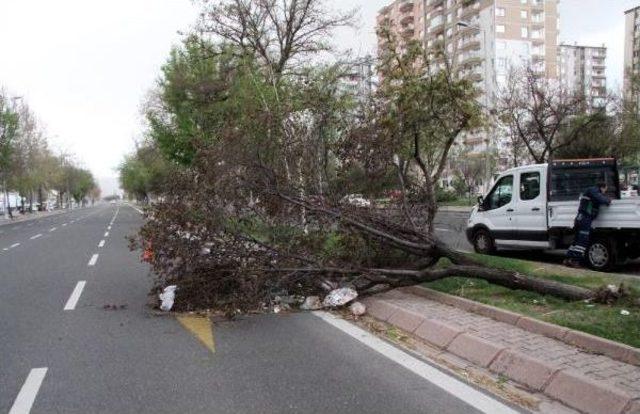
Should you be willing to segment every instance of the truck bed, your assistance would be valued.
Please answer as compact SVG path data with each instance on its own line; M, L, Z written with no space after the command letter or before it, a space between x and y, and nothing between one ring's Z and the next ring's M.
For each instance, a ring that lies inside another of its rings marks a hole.
M611 206L602 206L598 217L593 224L593 228L630 229L640 229L640 198L613 200ZM568 201L566 202L550 202L548 205L549 209L548 214L548 228L572 228L576 217L579 203L578 201Z

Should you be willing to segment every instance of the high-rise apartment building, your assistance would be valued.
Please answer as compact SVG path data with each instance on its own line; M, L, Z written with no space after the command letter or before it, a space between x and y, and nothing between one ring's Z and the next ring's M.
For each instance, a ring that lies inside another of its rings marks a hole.
M607 50L605 46L597 47L561 44L558 50L559 72L559 78L562 85L566 88L582 94L590 101L592 106L597 107L604 103L607 93L606 73L605 75Z
M631 79L640 75L640 6L625 12L625 38L624 61L624 93L627 98L632 98L639 99L637 87L632 87Z
M540 76L556 79L558 75L558 56L557 52L559 32L558 0L395 0L392 4L380 10L378 16L378 25L387 24L398 37L423 41L426 47L432 47L439 43L444 46L452 62L460 73L471 78L481 92L480 102L488 108L494 107L500 85L506 81L510 68L530 64ZM477 151L485 151L488 144L487 133L469 134L465 142Z

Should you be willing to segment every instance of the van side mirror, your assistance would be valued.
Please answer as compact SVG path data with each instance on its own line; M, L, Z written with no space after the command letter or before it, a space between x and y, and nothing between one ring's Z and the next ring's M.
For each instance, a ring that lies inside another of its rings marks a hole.
M482 210L484 209L484 200L483 196L478 196L477 200L478 202L479 209Z

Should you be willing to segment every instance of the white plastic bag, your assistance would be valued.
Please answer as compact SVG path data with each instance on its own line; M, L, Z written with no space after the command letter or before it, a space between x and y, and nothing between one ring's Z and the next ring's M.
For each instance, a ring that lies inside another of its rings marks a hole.
M337 307L345 305L353 300L357 298L358 294L354 289L348 288L340 288L332 291L325 297L323 303L325 307Z
M160 307L162 311L167 312L171 310L174 304L175 298L175 292L178 286L174 285L170 285L165 288L162 293L159 294L159 298L162 302Z

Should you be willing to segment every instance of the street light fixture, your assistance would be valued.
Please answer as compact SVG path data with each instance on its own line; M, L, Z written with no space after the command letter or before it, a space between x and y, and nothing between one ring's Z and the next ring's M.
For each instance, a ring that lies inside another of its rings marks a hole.
M468 22L464 21L458 21L455 25L464 28L471 28L479 31L482 29L478 26L480 25L473 25Z

